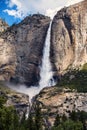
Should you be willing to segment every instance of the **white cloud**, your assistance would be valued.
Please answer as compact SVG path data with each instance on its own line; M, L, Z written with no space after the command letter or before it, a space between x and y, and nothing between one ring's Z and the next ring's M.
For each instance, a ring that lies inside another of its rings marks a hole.
M51 9L47 9L45 15L52 17L51 18L52 20L54 16L57 12L57 11L61 9L63 7L57 7L59 8Z
M52 19L53 17L57 12L59 10L65 6L67 7L67 6L75 4L84 0L64 0L63 2L63 0L60 2L58 3L61 3L61 6L56 5L57 7L53 9L51 8L47 9L45 14L48 16L50 16Z
M10 15L15 17L16 18L20 18L21 19L25 17L27 14L28 16L29 10L28 12L29 2L28 0L23 1L25 0L10 0L10 2L9 0L7 4L9 5L7 6L11 8L9 9L5 9L4 12L6 12ZM13 9L14 6L16 6L16 9Z
M84 1L82 0L68 0L66 6L72 5L81 1Z
M8 6L11 8L15 5L19 8L23 7L22 6L22 5L21 1L17 0L11 0L9 1L8 2Z
M10 15L14 16L14 17L22 19L23 18L30 13L37 13L37 12L48 15L49 16L51 16L51 19L55 13L61 8L65 6L67 6L71 5L75 3L77 3L81 1L84 1L82 0L60 0L62 1L56 0L48 0L50 1L44 0L36 0L38 1L34 0L9 0L8 3L8 7L9 5L10 9L7 9L3 11L6 12ZM14 6L16 6L16 10L13 9Z
M6 10L3 11L6 12L10 15L16 17L14 18L19 18L22 19L23 18L28 14L21 10L10 10L6 9Z

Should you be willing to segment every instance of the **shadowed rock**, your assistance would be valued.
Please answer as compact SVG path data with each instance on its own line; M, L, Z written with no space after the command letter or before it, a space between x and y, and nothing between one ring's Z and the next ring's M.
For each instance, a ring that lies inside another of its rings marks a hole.
M33 85L37 85L40 77L39 72L40 71L39 68L41 64L41 61L44 44L47 32L48 27L50 22L50 18L39 14L37 14L35 15L26 17L22 22L16 25L14 25L8 28L2 35L0 39L1 52L0 57L0 70L1 68L0 75L0 80L10 80L17 83L24 83L28 85L29 86Z

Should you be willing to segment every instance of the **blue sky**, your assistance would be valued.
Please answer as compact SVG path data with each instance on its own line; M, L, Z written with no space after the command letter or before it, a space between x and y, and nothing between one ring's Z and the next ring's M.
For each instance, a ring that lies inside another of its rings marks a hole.
M0 18L6 19L4 20L10 25L12 25L14 23L20 22L23 18L30 14L38 13L38 12L46 15L51 17L52 18L53 16L57 11L65 6L68 6L79 2L84 0L49 0L49 2L46 0L0 0Z
M14 16L7 14L9 13L4 12L5 9L10 9L7 5L5 0L0 0L0 18L4 19L9 25L11 25L16 22L18 22L22 19L18 18L15 18ZM15 5L13 8L15 9Z

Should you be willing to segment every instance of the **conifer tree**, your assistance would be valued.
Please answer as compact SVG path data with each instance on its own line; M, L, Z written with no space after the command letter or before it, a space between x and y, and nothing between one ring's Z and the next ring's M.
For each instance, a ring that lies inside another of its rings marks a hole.
M29 116L27 122L27 128L30 130L35 130L35 124L32 113L30 111Z
M55 119L54 126L56 127L60 124L61 120L60 122L60 117L58 113Z
M41 109L39 103L38 103L35 108L36 112L35 110L35 124L36 130L42 130L42 118Z

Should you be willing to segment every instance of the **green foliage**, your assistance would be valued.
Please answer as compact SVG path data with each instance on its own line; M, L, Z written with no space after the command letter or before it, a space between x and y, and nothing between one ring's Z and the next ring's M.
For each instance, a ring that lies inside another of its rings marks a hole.
M85 120L84 120L84 122L86 121L87 118L85 117L85 114L87 114L87 113L84 112L74 112L74 111L71 113L70 118L68 118L64 115L61 117L57 115L56 119L55 118L54 127L52 128L52 130L87 130L85 129L86 127L84 127L83 118L84 117ZM81 117L81 120L78 118ZM80 116L84 115L83 117ZM82 114L82 113L85 113L85 114Z
M22 117L21 122L16 111L14 108L15 107L5 107L6 98L3 96L1 96L0 99L0 130L43 130L43 119L40 106L38 103L35 107L35 113L30 113L28 118L26 120L26 113L24 113L23 118ZM61 118L58 114L56 117L54 125L51 129L52 130L87 130L87 123L86 125L87 119L87 113L83 111L79 112L81 111L76 112L74 110L71 114L70 112L70 116L68 119L64 114ZM66 76L61 78L64 79L63 82L60 82L61 86L65 84L68 84L68 86L73 84L73 86L75 85L75 87L76 89L76 85L77 86L81 85L82 81L82 78L83 76L85 81L86 79L86 71L83 70L79 71L73 70L75 71L69 72L69 73L65 75ZM59 91L62 90L62 86L61 88L58 88L58 90L55 91L61 92ZM9 90L7 89L5 89L4 92L9 93ZM70 75L74 75L72 79L70 79ZM3 90L2 84L0 84L0 88L2 88ZM78 81L81 81L79 84ZM49 129L48 127L47 130ZM71 87L73 88L75 88L73 87ZM76 83L77 81L77 84Z
M30 112L28 119L27 124L28 122L27 126L29 129L30 130L35 130L35 124L32 114Z
M6 101L6 98L2 96L0 98L0 106L1 108Z
M41 109L39 105L40 104L37 104L35 110L36 110L35 115L35 123L36 129L34 130L42 130L42 120Z
M12 107L6 107L2 106L4 107L0 107L0 130L16 130L14 129L18 127L19 119L16 113L15 114L15 109Z
M42 120L41 109L39 105L39 104L35 106L35 110L36 110L34 115L31 114L33 113L30 113L28 118L26 120L26 114L25 112L22 118L20 122L20 120L16 111L14 107L10 106L11 107L7 107L4 105L6 101L6 98L2 96L0 98L0 130L42 130Z
M81 69L83 70L74 70L70 71L63 76L62 75L60 82L55 86L61 87L73 89L75 89L79 92L87 92L87 70Z
M53 128L52 130L83 130L83 126L81 122L77 121L79 122L75 122L73 121L68 119L67 121L63 122L61 122L63 123L58 126Z
M70 113L70 118L74 121L81 121L83 125L84 130L86 130L87 124L86 125L87 117L87 112L81 111L77 111L79 112L72 111L74 112Z
M54 124L55 128L56 127L61 123L61 120L59 114L57 114Z
M64 130L82 130L83 128L83 127L82 123L78 121L78 122L73 121L68 119L67 121L62 124L64 125L62 125Z
M0 97L1 106L0 107L0 130L43 130L43 123L41 111L40 105L38 103L35 107L35 111L36 110L34 114L30 113L28 118L26 120L26 113L24 113L24 114L20 122L19 123L19 118L14 107L5 107L3 104L7 101L3 98L5 97ZM54 125L51 129L54 130L86 130L87 113L83 111L79 112L81 111L76 112L74 110L71 114L70 112L70 115L68 119L65 115L61 116L57 115L55 120Z
M63 113L62 120L64 123L67 119L66 115L64 114Z

